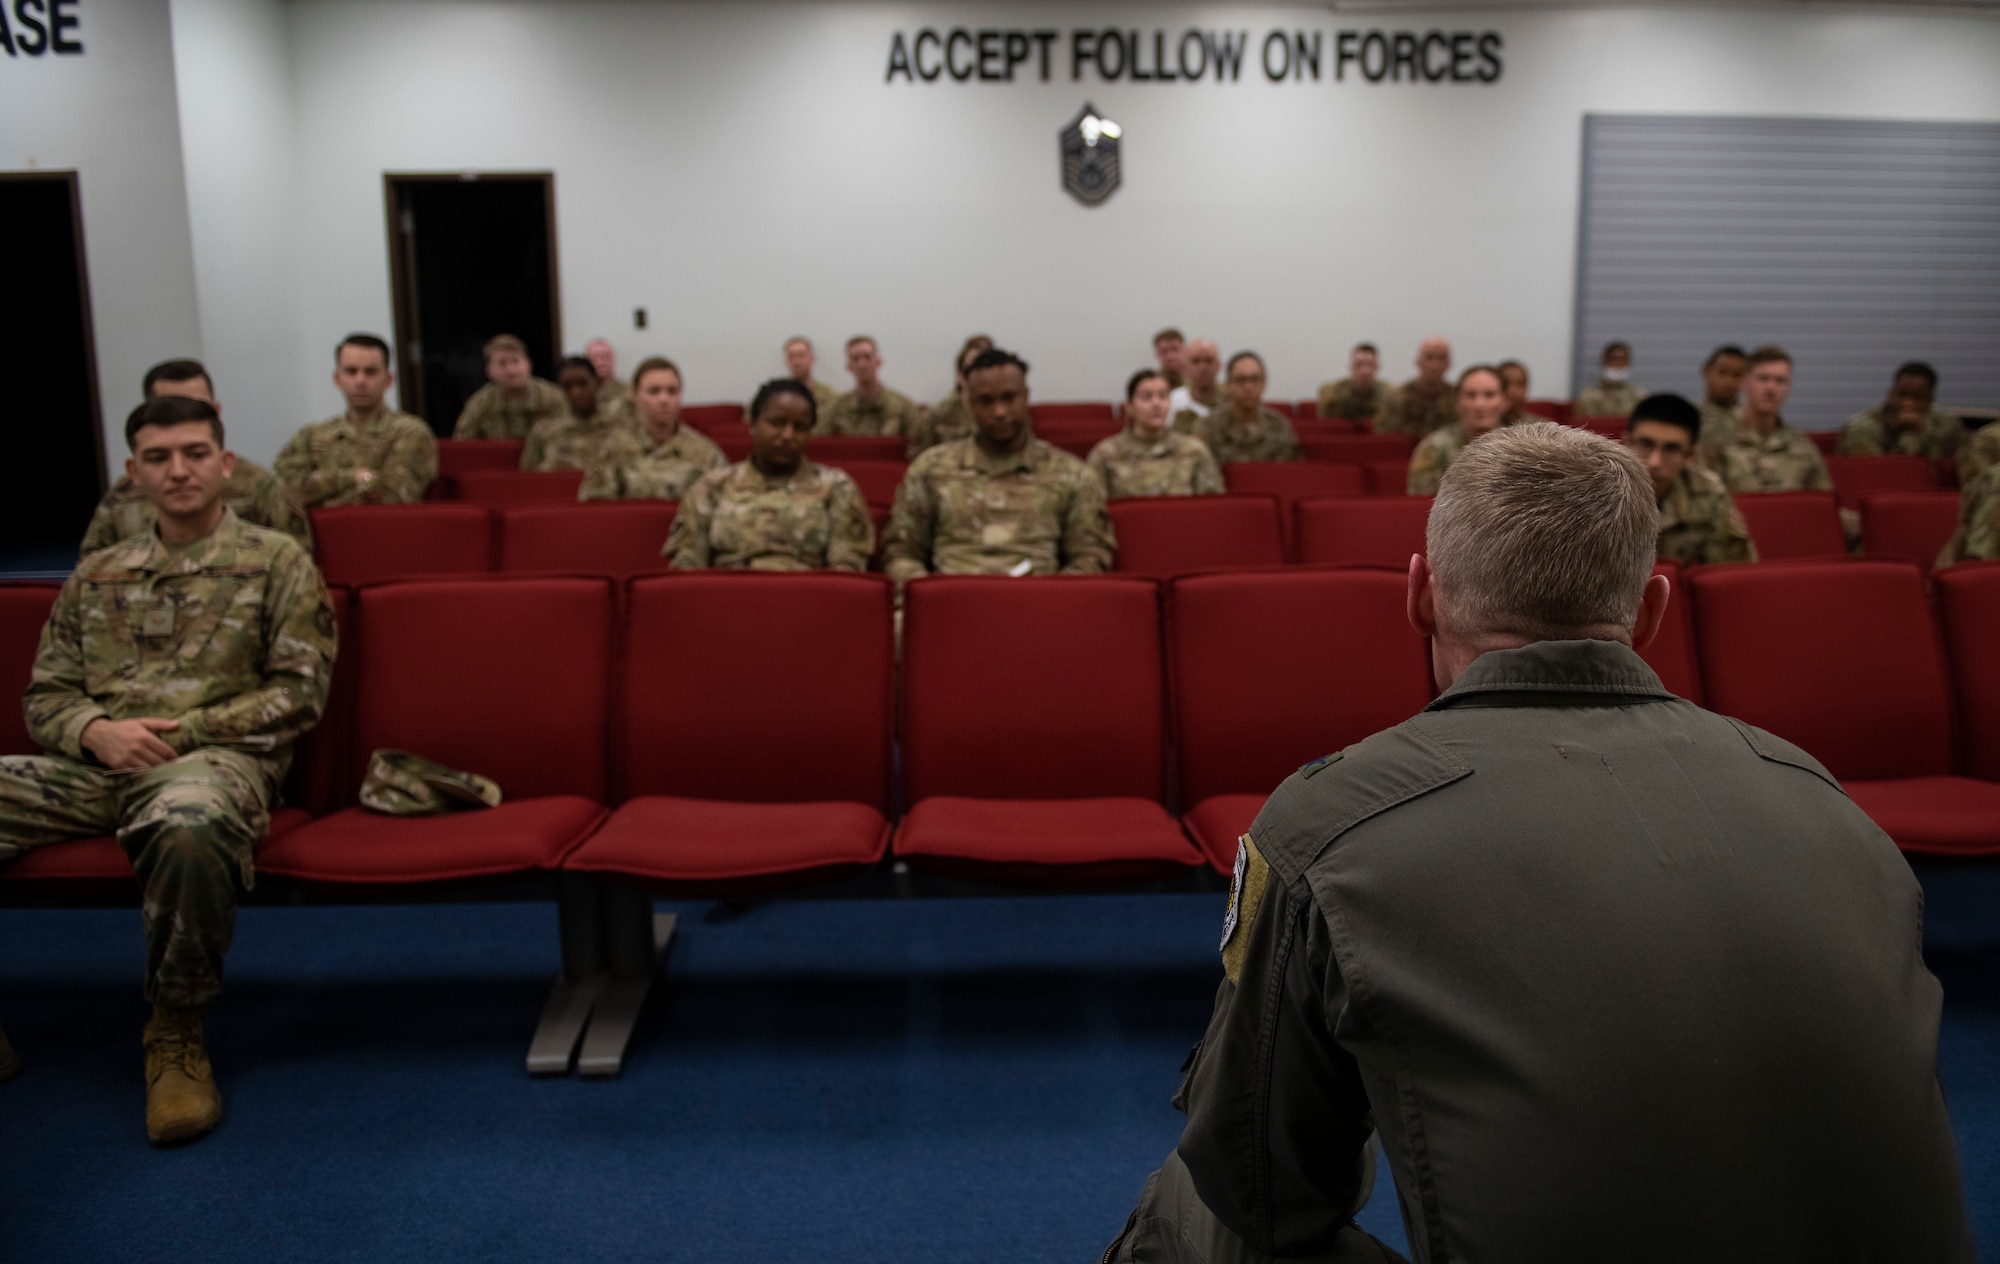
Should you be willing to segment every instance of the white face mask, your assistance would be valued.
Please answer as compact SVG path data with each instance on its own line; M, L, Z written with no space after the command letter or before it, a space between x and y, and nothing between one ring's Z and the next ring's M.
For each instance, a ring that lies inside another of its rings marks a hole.
M1613 383L1624 383L1630 378L1630 368L1607 368L1602 369L1602 380Z

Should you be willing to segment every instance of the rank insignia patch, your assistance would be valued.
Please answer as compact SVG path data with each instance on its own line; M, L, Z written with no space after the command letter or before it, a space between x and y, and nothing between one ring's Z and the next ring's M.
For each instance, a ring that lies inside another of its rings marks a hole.
M1101 204L1121 185L1120 146L1122 131L1118 124L1097 114L1093 105L1086 103L1080 113L1059 134L1063 188L1082 205L1093 207Z

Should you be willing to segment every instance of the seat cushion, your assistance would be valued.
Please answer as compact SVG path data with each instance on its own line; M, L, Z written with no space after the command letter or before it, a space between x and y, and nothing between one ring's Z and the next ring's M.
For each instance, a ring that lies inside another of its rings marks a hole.
M1087 865L1129 861L1160 862L1182 865L1199 865L1203 859L1159 803L1140 798L1104 798L1057 800L1000 800L937 796L920 801L906 813L893 845L898 857L933 857L996 864Z
M1843 782L1847 794L1906 852L1934 855L1972 856L2000 854L2000 784L1968 778L1938 775L1891 780Z
M1232 873L1239 839L1249 828L1269 796L1260 794L1222 794L1207 798L1184 815L1184 824L1212 866L1222 873Z
M577 796L552 796L506 803L496 808L414 818L392 817L355 807L309 823L269 843L257 856L258 872L311 881L351 883L409 883L483 877L550 869L603 819L605 811L598 803Z
M133 878L131 866L116 838L111 836L98 836L48 844L29 851L10 866L0 870L0 880L77 882L82 881L130 882ZM265 843L257 849L260 869L262 852L269 842L291 832L310 820L308 814L298 808L279 808L272 815Z
M863 866L877 863L886 852L889 830L883 814L871 805L847 802L795 803L743 803L648 795L630 800L562 862L565 869L677 881L706 881L810 871L841 866Z

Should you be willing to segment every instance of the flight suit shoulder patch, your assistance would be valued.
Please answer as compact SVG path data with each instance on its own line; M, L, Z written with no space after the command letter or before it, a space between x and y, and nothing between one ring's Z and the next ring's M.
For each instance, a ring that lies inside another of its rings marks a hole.
M1255 919L1264 897L1269 877L1269 867L1250 834L1240 836L1220 947L1226 977L1233 984L1238 983Z
M1302 769L1280 785L1250 828L1267 862L1280 880L1289 884L1302 880L1305 869L1339 836L1357 824L1420 795L1469 775L1473 770L1464 760L1423 732L1422 717L1386 730Z

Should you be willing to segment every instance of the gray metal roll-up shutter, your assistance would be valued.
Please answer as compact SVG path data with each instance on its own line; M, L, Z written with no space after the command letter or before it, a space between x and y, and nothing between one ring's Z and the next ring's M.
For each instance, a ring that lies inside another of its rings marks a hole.
M1716 345L1778 343L1794 356L1795 382L1786 419L1801 429L1828 429L1884 397L1895 365L1912 358L1928 361L1940 371L1940 403L1971 406L2000 404L2000 125L1771 118L1592 115L1585 117L1574 357L1576 387L1594 382L1602 346L1615 338L1633 344L1635 382L1699 396L1699 365Z

